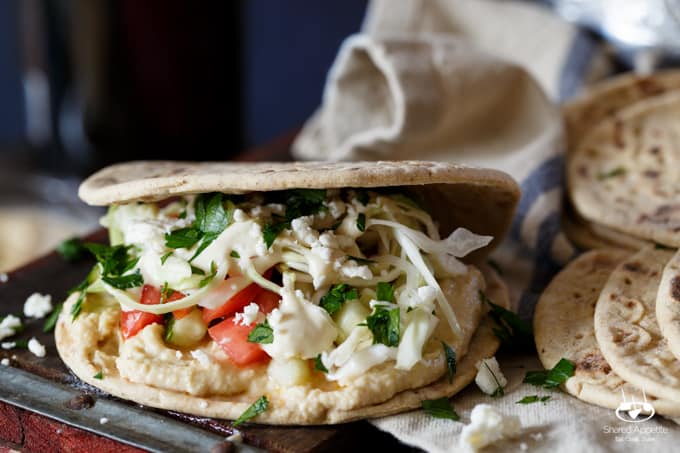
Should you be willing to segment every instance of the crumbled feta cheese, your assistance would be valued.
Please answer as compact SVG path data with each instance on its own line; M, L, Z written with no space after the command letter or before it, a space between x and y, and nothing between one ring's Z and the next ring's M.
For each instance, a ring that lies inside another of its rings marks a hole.
M25 317L42 318L52 311L53 308L50 295L43 295L37 292L30 295L26 300L24 304L23 310Z
M310 246L318 242L319 233L311 227L312 216L303 216L292 220L291 225L293 232L295 236L299 241L305 245Z
M21 319L13 315L7 315L0 323L0 340L14 335L16 330L21 327Z
M357 277L367 280L373 279L373 275L370 269L367 265L360 265L354 260L349 259L340 267L340 271L342 275L348 278L352 278Z
M234 319L234 323L238 325L248 326L255 322L257 318L259 311L259 307L256 303L252 302L244 308L242 313L236 313Z
M7 350L12 349L15 347L16 347L16 342L2 342L0 345L0 346L3 349Z
M234 221L239 222L243 222L247 220L248 220L248 218L244 211L240 209L235 209L233 213L233 217Z
M7 273L0 273L0 283L6 283L9 279L9 277Z
M235 443L241 443L243 442L243 438L241 432L237 430L234 430L232 434L226 438L227 441Z
M28 341L28 348L31 353L38 357L45 357L46 353L46 349L44 345L43 345L34 337Z
M177 350L176 349L175 354L176 359L181 360L183 357L183 353L181 351Z
M332 231L328 231L323 233L319 236L319 242L323 247L338 248L339 246L338 241L335 236L335 235Z
M425 310L430 312L435 309L435 300L437 293L436 289L431 286L426 285L421 287L417 288L417 294L419 301L418 306Z
M470 415L470 424L463 427L460 437L460 441L461 447L474 451L494 443L504 438L516 437L521 432L521 425L519 417L511 415L505 415L492 406L487 404L478 404L473 409Z
M100 425L103 425L109 422L109 419L105 417L101 417L99 421Z
M523 443L520 443L519 447L521 451L527 451L528 449L528 445L526 443L522 442Z
M507 384L507 380L500 370L500 367L495 357L490 357L492 358L483 359L476 363L476 368L479 369L475 378L475 382L482 391L487 394L492 395L496 394L499 390L499 388L504 388Z
M10 360L7 358L2 358L4 359L0 360L0 364L4 366L9 366L10 364Z
M200 364L204 366L208 366L210 363L210 359L206 353L201 350L191 350L191 355L194 359L198 360Z

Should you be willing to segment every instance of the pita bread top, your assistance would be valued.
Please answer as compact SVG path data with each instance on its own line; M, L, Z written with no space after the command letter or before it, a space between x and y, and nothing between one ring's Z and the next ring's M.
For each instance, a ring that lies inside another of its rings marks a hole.
M440 224L441 234L447 234L457 227L465 227L478 234L490 234L498 240L502 238L510 224L520 193L517 183L508 175L499 171L438 162L412 161L345 162L341 163L313 162L272 163L214 162L138 161L113 165L103 169L86 179L79 188L79 197L89 204L99 206L140 201L158 201L172 196L211 192L236 193L283 190L297 188L332 188L355 187L371 188L400 186L419 193L432 215Z

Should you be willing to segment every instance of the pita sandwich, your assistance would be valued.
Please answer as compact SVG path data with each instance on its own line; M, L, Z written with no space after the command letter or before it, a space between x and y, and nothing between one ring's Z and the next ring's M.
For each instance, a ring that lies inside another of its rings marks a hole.
M56 345L63 360L81 379L112 394L145 405L206 416L274 424L323 424L391 414L419 407L422 400L452 396L474 378L476 361L494 354L498 345L486 315L482 292L507 308L507 291L492 270L475 265L506 232L520 194L515 182L502 172L427 162L245 164L227 163L137 162L108 167L83 182L79 195L90 204L111 206L102 223L109 228L110 245L88 245L99 263L66 303L56 326Z
M677 251L666 265L663 272L656 299L656 315L660 329L672 353L680 360L680 251Z
M567 265L552 281L540 297L534 316L534 334L539 358L546 369L551 369L564 357L576 363L575 374L564 383L565 391L586 402L616 410L626 398L651 402L658 413L673 417L680 417L680 405L673 401L645 395L641 389L628 383L616 374L602 354L595 337L594 320L595 304L611 273L630 255L629 251L617 249L601 249L585 253Z

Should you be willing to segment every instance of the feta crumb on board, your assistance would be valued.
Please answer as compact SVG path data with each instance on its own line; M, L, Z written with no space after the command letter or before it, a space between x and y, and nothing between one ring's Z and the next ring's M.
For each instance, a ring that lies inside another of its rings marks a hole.
M510 415L505 415L492 406L487 404L478 404L473 409L470 415L470 424L463 427L460 437L460 446L468 451L477 451L502 439L516 437L521 431L521 424L518 416Z
M103 425L109 422L109 419L105 417L101 417L99 421L100 425Z
M475 378L475 382L483 392L489 395L494 395L501 390L507 385L507 380L502 373L499 365L495 357L490 357L492 358L483 359L476 363L476 368L479 369Z
M7 358L2 358L4 359L0 360L0 365L5 366L9 366L10 364L10 360Z
M12 341L8 341L10 342L4 342L0 343L0 347L2 347L2 349L9 350L14 348L15 346L16 348L16 342Z
M6 283L9 279L9 277L7 273L0 273L0 283Z
M34 337L28 341L28 348L31 353L38 357L45 357L46 353L46 349L44 345L43 345Z
M3 318L0 322L0 341L15 334L16 330L20 328L22 324L20 318L10 314Z
M42 318L52 311L53 307L51 301L51 295L45 295L35 292L28 297L24 303L23 312L26 317L38 318Z

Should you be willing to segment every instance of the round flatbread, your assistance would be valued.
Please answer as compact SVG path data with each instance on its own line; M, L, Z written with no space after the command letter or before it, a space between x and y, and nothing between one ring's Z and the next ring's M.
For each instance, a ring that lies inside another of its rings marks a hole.
M80 185L79 196L86 202L93 205L117 204L138 201L162 200L175 195L212 192L236 193L281 190L295 188L392 187L399 186L420 196L434 219L439 223L442 236L447 235L457 227L464 227L478 234L489 235L495 237L492 247L486 247L473 257L488 253L504 236L510 224L520 193L517 183L508 175L500 171L476 168L440 162L405 161L333 163L324 162L260 163L211 162L199 163L154 161L117 164L106 168L91 176Z
M635 251L653 244L649 242L595 223L587 221L575 213L571 205L568 201L564 203L564 208L561 223L563 229L567 237L578 247L585 250L603 248L620 248Z
M596 341L593 321L596 302L610 275L618 265L631 254L627 250L603 249L591 251L580 256L564 268L552 281L540 297L534 316L534 334L539 357L546 370L554 367L560 359L567 358L576 364L575 375L567 380L564 386L567 392L586 402L613 409L617 408L627 398L636 397L642 401L644 396L640 389L626 382L615 373L604 358ZM675 402L646 395L647 399L659 414L680 417L680 406Z
M562 105L562 113L565 121L568 154L579 147L580 143L594 127L604 120L613 116L621 110L639 101L664 94L670 91L680 89L680 70L665 70L646 76L629 73L607 79L591 86L577 97Z
M680 403L680 362L673 356L658 326L655 313L656 297L663 270L672 255L671 251L649 248L640 251L619 264L609 278L597 301L594 322L597 341L604 357L614 371L626 381L652 395Z
M678 141L680 126L676 120L680 110L680 91L642 101L621 111L614 117L603 122L590 133L575 152L568 164L568 189L574 206L580 215L588 220L634 236L670 246L680 246L680 145Z
M677 251L665 267L659 287L656 302L656 314L660 329L671 351L676 357L680 359L680 251Z
M153 382L135 382L121 376L120 365L121 354L139 354L140 364L149 367L163 366L162 374L172 374L181 380L193 373L229 373L233 371L227 363L213 362L207 364L198 359L202 354L189 351L166 351L160 348L154 349L152 359L137 349L123 351L118 325L120 314L118 306L102 297L89 295L83 311L73 324L68 313L77 296L73 294L66 302L56 327L56 343L59 354L67 365L81 379L116 396L149 406L211 417L233 419L239 417L265 390L267 378L266 367L251 367L248 379L263 385L259 388L251 385L249 391L227 396L211 395L208 388L193 388L194 393L163 388ZM446 375L439 379L418 383L419 368L429 366L422 363L407 372L395 371L392 365L375 367L343 388L331 387L297 386L269 393L270 408L252 421L273 424L333 424L361 418L382 416L420 407L421 400L451 396L467 385L476 375L475 362L494 354L499 344L492 332L490 320L486 319L478 326L480 317L473 314L481 308L476 285L470 285L469 291L457 293L449 297L463 328L463 341L454 348L460 351L456 374L450 384ZM509 307L507 289L494 272L486 267L486 294L501 306ZM159 325L155 324L144 329L138 336L151 337ZM424 362L443 361L443 354L438 351ZM219 352L207 347L201 351L207 356L217 357ZM93 377L101 372L103 379Z

